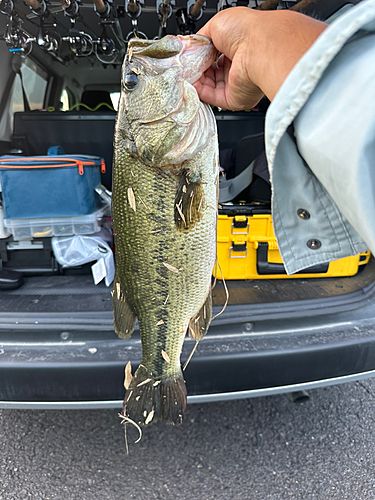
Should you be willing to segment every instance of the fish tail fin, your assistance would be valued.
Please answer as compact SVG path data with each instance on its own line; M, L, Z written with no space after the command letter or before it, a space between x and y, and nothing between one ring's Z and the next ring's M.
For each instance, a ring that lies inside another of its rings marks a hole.
M144 365L140 365L136 371L128 389L126 392L123 406L122 415L133 421L140 426L144 426L157 421L163 421L175 424L181 423L187 402L187 395L185 383L182 372L177 373L173 376L158 378L154 378Z

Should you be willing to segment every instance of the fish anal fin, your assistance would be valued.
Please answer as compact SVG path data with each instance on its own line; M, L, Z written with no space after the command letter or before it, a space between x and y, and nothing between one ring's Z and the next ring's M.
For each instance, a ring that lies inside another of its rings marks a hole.
M198 341L202 339L206 333L209 327L210 323L212 319L212 294L211 290L210 290L204 303L198 314L191 318L189 325L189 332L192 338Z
M181 176L179 185L176 193L174 213L175 223L178 229L182 231L187 231L194 227L197 222L202 218L204 209L204 190L202 184L199 180L194 180L190 179L188 174L185 170Z
M128 338L132 335L135 325L136 317L132 309L128 303L125 295L122 289L119 281L116 278L115 280L112 293L112 297L114 314L114 324L116 335L121 338Z

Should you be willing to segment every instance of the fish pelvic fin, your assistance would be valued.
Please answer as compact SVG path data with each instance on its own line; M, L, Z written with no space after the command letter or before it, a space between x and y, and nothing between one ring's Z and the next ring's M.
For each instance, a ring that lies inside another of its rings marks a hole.
M174 424L178 424L182 422L187 403L187 393L184 379L181 371L172 376L158 378L153 376L151 372L142 364L141 364L136 371L128 389L126 392L123 406L122 415L133 421L140 426L146 426L152 423L162 421Z
M124 293L121 287L120 281L116 278L114 284L112 292L112 296L114 315L114 325L115 331L117 336L124 339L128 338L132 335L135 325L136 317L133 311L127 301Z
M210 289L206 299L198 314L191 318L188 329L191 337L197 341L201 340L207 332L212 319L212 293L211 289Z
M187 231L194 227L198 221L202 218L204 210L204 190L201 182L190 179L188 174L185 170L181 176L175 199L174 217L176 226L180 231Z

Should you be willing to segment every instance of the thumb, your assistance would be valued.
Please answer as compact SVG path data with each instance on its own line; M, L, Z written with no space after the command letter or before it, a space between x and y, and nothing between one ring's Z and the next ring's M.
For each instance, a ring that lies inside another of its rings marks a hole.
M208 37L212 40L212 32L211 34L212 28L212 19L210 19L197 33L197 34L202 35Z

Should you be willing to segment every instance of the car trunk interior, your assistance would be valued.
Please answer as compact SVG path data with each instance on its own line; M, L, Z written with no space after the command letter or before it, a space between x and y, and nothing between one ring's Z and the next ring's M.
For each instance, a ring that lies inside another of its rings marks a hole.
M17 290L1 292L0 301L0 314L9 313L56 313L111 312L112 306L110 291L104 284L94 285L90 273L78 275L38 276L26 278L24 285ZM299 301L334 298L347 302L348 296L352 295L358 297L358 292L364 295L369 287L373 284L375 273L375 264L372 260L357 276L346 278L275 280L239 280L226 282L229 290L229 309L231 305L258 306L274 304L276 312L282 302L296 302L296 307L300 307ZM213 291L214 306L222 306L226 300L226 293L222 283L218 280Z
M77 58L59 57L44 53L34 44L30 58L40 65L49 76L47 94L42 111L20 112L13 117L9 107L5 104L0 121L0 154L18 151L25 155L45 155L49 146L60 145L66 154L98 155L106 160L107 170L101 181L107 188L111 188L112 142L116 113L108 110L92 111L76 109L72 111L57 111L63 90L68 88L70 95L70 104L79 102L85 90L100 96L100 92L119 92L121 75L120 65L105 65L92 58ZM72 269L64 269L55 262L50 253L31 250L14 249L11 256L4 257L4 244L0 255L4 268L23 270L25 278L24 284L16 290L0 291L0 314L61 313L71 314L94 311L110 314L112 309L110 289L103 284L94 286L90 264ZM371 260L356 276L335 278L311 278L244 280L225 280L229 293L229 305L258 306L274 304L276 311L282 302L296 302L296 306L306 300L338 298L345 300L352 294L364 293L372 285L375 274L375 263ZM259 109L248 113L216 112L222 160L225 163L225 152L232 150L249 150L248 165L259 153L259 138L264 128L264 104ZM0 93L1 97L11 75L11 58L4 43L0 42ZM146 2L144 12L139 21L139 29L151 37L156 36L157 16L152 6ZM96 36L100 36L98 21L91 4L84 3L84 22ZM219 307L226 302L227 295L221 279L216 281L213 294L214 304ZM25 22L25 29L34 36L38 30L37 20L33 18ZM201 26L216 10L216 4L209 4L197 27ZM131 20L126 16L119 19L124 35L131 31ZM67 32L69 26L69 19L60 15L57 29ZM0 19L0 34L5 30L6 19L3 15ZM168 27L171 33L176 32L176 24L172 19ZM18 6L25 14L30 11L24 6Z

